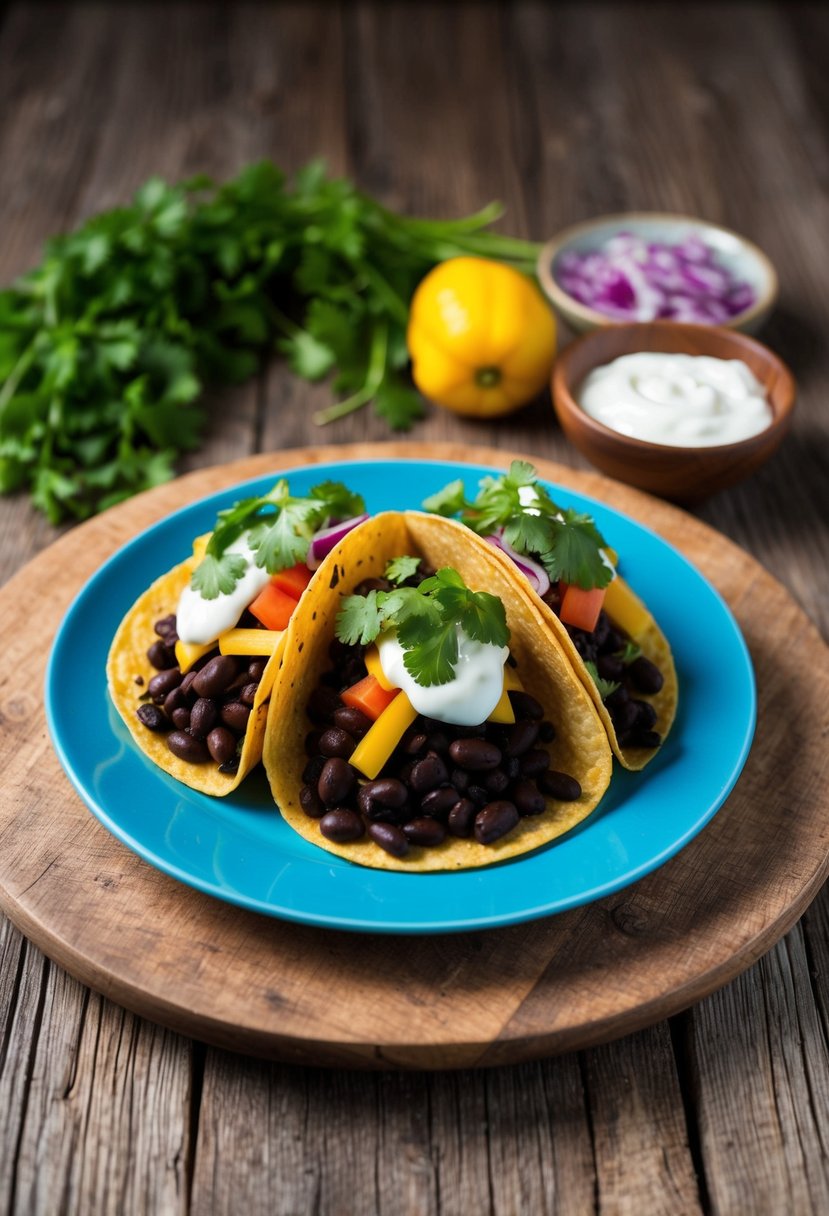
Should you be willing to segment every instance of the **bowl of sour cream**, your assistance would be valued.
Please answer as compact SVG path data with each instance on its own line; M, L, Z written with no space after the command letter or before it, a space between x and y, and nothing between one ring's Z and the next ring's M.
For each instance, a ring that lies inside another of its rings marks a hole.
M568 346L558 358L553 373L552 390L555 409L565 434L598 469L621 481L677 501L696 501L747 477L771 456L787 432L795 399L795 381L787 366L768 348L744 334L722 328L660 321L596 329Z

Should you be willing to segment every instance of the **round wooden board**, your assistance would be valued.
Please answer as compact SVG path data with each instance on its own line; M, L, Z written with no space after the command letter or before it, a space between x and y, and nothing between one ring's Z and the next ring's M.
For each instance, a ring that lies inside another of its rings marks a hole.
M689 557L724 595L742 627L756 666L759 700L758 731L748 763L727 804L699 836L662 868L618 894L552 918L485 933L421 937L367 936L320 930L255 915L182 886L140 860L106 832L80 802L60 768L46 732L41 692L49 643L73 594L107 557L141 529L189 501L269 470L332 460L397 457L461 460L505 466L514 454L494 449L396 443L279 452L197 472L138 497L71 531L28 565L0 593L5 661L0 676L0 758L5 776L0 792L0 903L10 918L35 944L79 979L130 1009L188 1035L231 1049L312 1064L371 1067L446 1068L505 1064L606 1041L675 1013L722 985L753 962L792 926L828 872L829 661L819 634L785 590L753 559L715 532L679 510L600 477L536 460L542 475L605 501L654 529Z

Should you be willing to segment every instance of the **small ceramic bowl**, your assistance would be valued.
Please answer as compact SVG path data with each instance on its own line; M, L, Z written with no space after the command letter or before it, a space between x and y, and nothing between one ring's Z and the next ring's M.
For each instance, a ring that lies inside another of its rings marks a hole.
M690 234L698 235L715 252L717 260L737 280L748 283L754 289L755 299L753 305L728 320L726 328L753 333L764 323L775 305L778 292L778 279L773 264L757 246L736 233L694 217L664 213L634 213L604 216L567 228L544 245L538 258L537 274L545 294L571 327L580 332L620 323L606 315L574 299L559 284L557 272L562 256L569 252L587 253L603 246L608 240L622 232L628 232L652 241L675 244Z
M560 354L553 369L552 392L555 411L567 438L599 469L613 478L674 501L689 503L704 498L749 476L774 453L788 429L797 390L791 371L771 350L748 336L723 328L660 321L599 328L573 342ZM590 371L621 356L642 351L677 353L743 360L764 387L773 412L772 422L761 433L734 443L701 447L675 447L630 437L613 430L586 414L578 404L578 389Z

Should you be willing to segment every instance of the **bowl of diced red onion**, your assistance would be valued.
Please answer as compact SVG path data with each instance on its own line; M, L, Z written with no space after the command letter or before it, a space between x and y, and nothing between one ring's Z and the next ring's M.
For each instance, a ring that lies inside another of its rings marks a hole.
M625 213L598 218L567 229L542 246L537 269L541 286L556 309L575 330L586 331L602 326L667 319L685 323L720 326L754 333L767 318L777 299L778 284L775 269L764 253L749 241L729 230L692 217L659 213Z

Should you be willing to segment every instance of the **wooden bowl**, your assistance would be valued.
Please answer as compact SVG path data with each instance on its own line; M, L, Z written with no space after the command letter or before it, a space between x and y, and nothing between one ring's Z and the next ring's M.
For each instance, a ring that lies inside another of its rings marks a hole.
M620 323L573 298L561 287L557 277L557 270L561 257L568 252L587 253L602 247L610 238L622 232L629 232L646 240L675 243L692 233L702 238L715 253L718 261L737 279L751 285L755 293L755 302L728 320L723 327L753 333L763 324L775 305L778 293L778 278L773 264L758 247L738 233L695 217L670 213L648 212L628 212L598 217L567 228L548 241L541 249L537 264L537 274L543 290L556 309L577 333Z
M700 500L751 475L779 446L788 428L795 400L796 386L790 370L771 350L752 338L732 330L666 321L599 328L576 340L559 355L552 373L552 395L556 414L567 437L598 468L615 479L671 500L685 503ZM738 442L715 446L693 447L669 446L622 435L586 414L577 403L578 388L590 371L622 355L643 352L679 353L743 360L765 388L774 415L768 427L758 434Z

